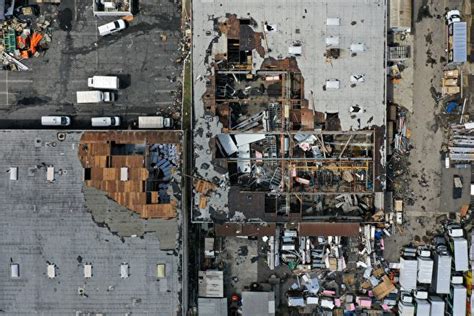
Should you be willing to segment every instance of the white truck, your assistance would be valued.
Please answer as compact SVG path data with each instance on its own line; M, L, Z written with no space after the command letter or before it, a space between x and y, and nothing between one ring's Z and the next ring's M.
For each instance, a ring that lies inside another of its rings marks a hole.
M77 98L77 102L78 104L87 103L94 103L111 102L115 101L115 94L112 92L106 92L95 90L91 91L77 91L76 94Z
M172 122L171 118L165 118L161 116L141 116L139 117L138 118L138 128L149 129L156 129L171 128L172 126Z
M412 259L400 258L400 269L399 284L401 285L402 289L406 291L410 291L416 289L417 284L418 262L417 260Z
M88 78L88 87L91 88L99 89L114 90L118 90L119 88L119 78L116 76L94 76L90 78Z
M426 284L430 284L432 283L432 279L433 269L434 264L432 259L428 257L419 257L417 258L418 262L418 283Z

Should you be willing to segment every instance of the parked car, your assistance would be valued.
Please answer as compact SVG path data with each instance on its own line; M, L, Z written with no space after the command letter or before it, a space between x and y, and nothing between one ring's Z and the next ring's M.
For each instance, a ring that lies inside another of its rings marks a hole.
M98 27L99 34L100 36L104 36L112 34L120 31L125 29L127 26L126 22L122 19L118 19L118 20L102 25Z

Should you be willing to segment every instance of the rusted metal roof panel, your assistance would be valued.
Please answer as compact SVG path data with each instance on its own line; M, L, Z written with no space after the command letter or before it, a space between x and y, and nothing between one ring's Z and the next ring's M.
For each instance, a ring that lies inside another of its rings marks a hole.
M321 222L319 223L299 223L299 234L302 236L347 236L351 237L358 236L360 223L329 223Z

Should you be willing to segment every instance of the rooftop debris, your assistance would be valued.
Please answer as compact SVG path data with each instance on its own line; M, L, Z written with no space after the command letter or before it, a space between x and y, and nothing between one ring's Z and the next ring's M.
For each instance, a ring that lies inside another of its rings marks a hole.
M139 214L143 218L174 218L176 214L177 199L173 196L178 193L173 188L173 184L176 180L177 169L180 164L180 135L175 132L85 132L82 136L79 151L79 157L85 169L85 184L106 192L108 196L120 204Z

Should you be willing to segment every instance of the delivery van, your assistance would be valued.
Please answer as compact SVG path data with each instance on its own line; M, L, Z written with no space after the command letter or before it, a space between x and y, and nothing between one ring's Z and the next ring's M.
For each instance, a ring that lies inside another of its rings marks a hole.
M94 127L105 127L116 126L120 126L120 117L116 116L112 117L97 117L91 118L91 125Z
M41 119L41 124L44 126L69 126L71 121L70 122L70 118L67 116L42 116Z

